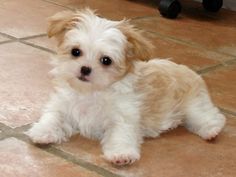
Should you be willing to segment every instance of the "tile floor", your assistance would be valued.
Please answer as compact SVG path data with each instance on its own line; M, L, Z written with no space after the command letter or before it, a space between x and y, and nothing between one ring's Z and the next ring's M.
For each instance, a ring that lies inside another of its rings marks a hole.
M161 17L157 11L155 1L133 0L23 0L0 0L0 7L0 103L0 169L2 177L94 177L98 176L113 177L119 176L134 177L236 177L236 171L236 35L236 12L222 10L216 14L207 13L202 9L201 4L185 0L183 4L183 11L177 20L169 20ZM101 155L101 149L98 142L86 139L79 136L72 137L70 141L66 143L44 147L34 146L23 133L34 122L39 118L42 106L46 101L52 88L48 74L50 67L48 63L50 56L54 53L55 45L46 38L46 18L61 10L79 8L87 6L96 8L102 16L113 19L131 18L133 23L140 28L146 30L146 35L152 40L156 47L154 57L171 58L175 62L187 65L202 75L206 81L214 101L227 117L227 126L214 142L206 142L182 128L163 134L159 139L147 139L142 147L142 157L140 161L131 166L123 167L115 167L104 161Z

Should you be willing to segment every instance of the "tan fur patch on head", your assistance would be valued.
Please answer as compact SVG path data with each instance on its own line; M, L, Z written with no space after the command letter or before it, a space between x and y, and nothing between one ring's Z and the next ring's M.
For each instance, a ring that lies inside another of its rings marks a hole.
M128 44L127 54L128 56L126 57L138 60L147 61L151 58L153 49L154 48L151 42L145 37L144 36L142 31L136 28L132 25L127 20L123 20L118 26L118 30L119 28L125 36L126 36L129 43Z
M48 29L47 31L48 37L56 37L56 38L59 42L63 36L62 34L63 34L70 25L73 17L75 13L76 12L70 11L63 11L56 14L48 19L49 24L48 25Z
M65 11L59 12L54 15L48 19L48 26L47 33L49 38L54 37L57 39L59 46L63 41L63 39L66 31L76 26L76 22L77 24L81 15L82 14L95 15L95 12L89 9L90 8L86 8L82 10L70 11Z

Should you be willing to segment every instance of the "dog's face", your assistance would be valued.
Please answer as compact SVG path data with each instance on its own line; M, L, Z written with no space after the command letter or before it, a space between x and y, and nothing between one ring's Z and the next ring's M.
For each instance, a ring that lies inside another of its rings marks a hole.
M70 86L77 89L87 91L105 89L117 81L118 81L128 73L132 67L132 62L135 60L145 60L149 59L151 45L141 34L125 21L112 21L96 16L91 10L87 9L82 11L70 12L68 11L59 13L51 17L48 30L49 37L53 36L57 39L58 45L58 53L55 64L55 68L52 72L57 79L65 81L70 84Z

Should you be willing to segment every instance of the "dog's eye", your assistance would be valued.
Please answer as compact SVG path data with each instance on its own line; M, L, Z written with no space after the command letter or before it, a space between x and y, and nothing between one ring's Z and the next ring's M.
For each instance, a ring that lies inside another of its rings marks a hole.
M74 57L78 57L82 55L82 51L81 50L77 48L73 48L71 51L71 53Z
M104 65L108 66L112 64L112 62L111 58L107 56L103 56L102 58L101 56L100 62Z

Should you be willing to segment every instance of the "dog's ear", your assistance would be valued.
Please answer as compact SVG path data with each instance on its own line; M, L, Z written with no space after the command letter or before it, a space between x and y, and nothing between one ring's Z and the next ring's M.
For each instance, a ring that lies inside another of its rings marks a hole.
M124 20L119 23L118 27L125 36L126 36L128 43L127 53L128 57L130 57L137 60L147 61L147 60L151 59L153 48L154 48L151 42L145 37L144 36L142 31L136 28L132 25L126 20Z
M71 11L63 11L58 13L57 13L48 19L48 28L47 33L49 38L54 37L60 42L61 38L65 37L64 36L65 31L71 26L75 12Z

